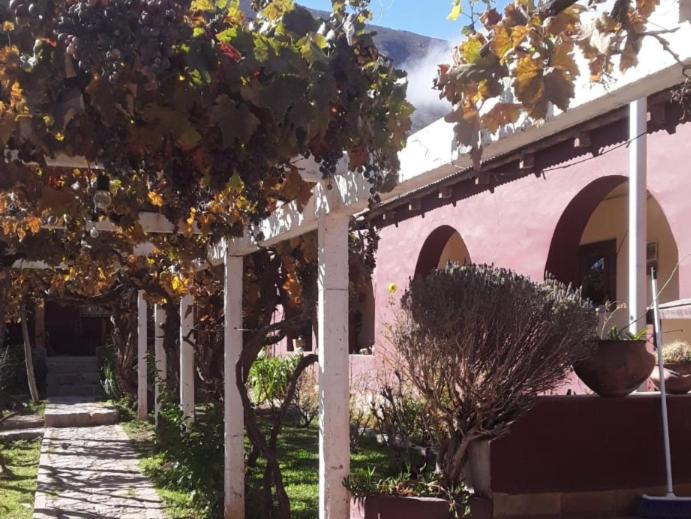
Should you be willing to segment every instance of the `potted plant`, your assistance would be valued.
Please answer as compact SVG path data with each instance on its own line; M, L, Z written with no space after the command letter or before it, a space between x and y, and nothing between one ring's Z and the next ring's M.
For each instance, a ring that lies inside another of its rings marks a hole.
M667 392L671 394L684 394L691 391L691 345L684 341L675 341L663 347L663 353L665 385ZM651 375L651 379L656 388L659 389L659 373L656 368Z
M643 329L635 333L611 325L614 314L624 306L619 304L614 310L610 311L600 330L600 339L595 341L590 355L586 358L573 364L574 371L585 384L598 395L604 397L624 397L636 390L643 382L649 378L655 366L655 356L647 350L647 330Z

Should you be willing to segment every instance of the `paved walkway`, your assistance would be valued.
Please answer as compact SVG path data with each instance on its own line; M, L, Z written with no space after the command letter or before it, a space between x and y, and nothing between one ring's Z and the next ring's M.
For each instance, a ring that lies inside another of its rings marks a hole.
M138 464L138 456L131 442L120 425L103 425L88 427L46 428L42 444L33 519L165 519L163 506L151 483L142 473Z

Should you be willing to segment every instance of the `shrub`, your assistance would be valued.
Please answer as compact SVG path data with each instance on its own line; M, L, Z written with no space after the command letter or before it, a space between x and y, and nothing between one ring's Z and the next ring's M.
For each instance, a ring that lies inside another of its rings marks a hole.
M295 408L298 416L298 422L301 427L309 427L319 412L319 399L318 388L315 369L307 368L301 375L297 383L294 401Z
M472 441L499 437L508 431L510 424L529 409L537 395L554 389L564 378L573 364L589 354L596 327L596 315L590 304L576 291L553 280L540 284L510 271L489 266L450 266L425 278L413 280L401 301L401 309L393 330L393 341L402 359L409 382L414 385L425 404L437 453L437 464L446 485L451 488L461 482L469 447Z
M675 341L668 344L663 347L663 359L665 363L675 364L682 363L687 363L691 362L691 345L685 341Z
M157 476L159 483L180 490L190 492L195 507L204 510L207 517L220 517L223 501L223 463L215 462L224 458L224 428L221 404L208 405L203 417L193 422L186 420L179 406L167 399L162 402L155 444L157 451L163 454L165 460L164 469Z
M254 406L267 406L273 407L283 401L287 393L291 377L300 359L300 355L269 356L262 352L251 366L248 379L251 396Z
M103 355L101 360L100 373L100 383L104 394L107 399L115 401L120 401L124 395L118 380L116 352L112 345L107 345L103 350Z
M433 428L430 415L427 411L427 404L421 397L413 385L403 379L401 371L396 369L392 378L384 383L378 397L372 399L370 406L371 423L373 428L400 464L408 464L413 465L416 458L415 447L428 446L433 442L430 433Z
M413 472L405 470L395 476L383 478L377 478L375 468L371 466L368 470L348 476L343 483L354 499L361 499L375 495L385 495L407 497L413 496L418 497L435 497L449 500L450 513L456 518L469 516L468 498L470 494L466 487L462 486L455 487L451 490L442 485L434 471L426 468L418 472Z

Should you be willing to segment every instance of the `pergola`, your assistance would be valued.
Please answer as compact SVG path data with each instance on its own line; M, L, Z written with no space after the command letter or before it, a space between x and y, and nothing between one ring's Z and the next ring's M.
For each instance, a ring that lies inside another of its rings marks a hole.
M348 231L350 218L367 210L371 186L360 174L344 171L332 178L330 190L322 180L315 185L311 199L301 211L296 203L284 204L254 229L247 229L243 237L223 240L209 250L209 261L215 265L224 265L224 417L225 423L224 518L244 518L244 413L237 384L235 367L243 347L243 258L257 250L316 230L318 234L318 371L320 411L319 418L319 513L321 519L344 519L349 517L349 495L342 483L350 468L349 427L348 285ZM630 165L631 189L629 218L631 291L629 306L635 316L645 305L645 143L646 97L680 83L682 67L669 56L653 54L653 59L644 59L647 42L641 54L641 64L606 89L598 88L575 100L568 112L549 117L543 124L517 128L493 137L485 144L484 155L487 160L519 154L524 146L559 135L569 138L568 131L604 112L631 104L630 120L631 156ZM410 137L407 146L400 154L401 168L396 188L382 195L382 203L386 204L455 175L481 178L482 171L474 170L470 159L452 150L453 134L452 125L439 121ZM194 412L194 348L184 340L194 326L188 310L193 302L189 295L180 303L180 406L190 419ZM139 418L147 417L146 338L146 303L141 292L138 301L138 372ZM166 317L162 307L154 308L156 328L155 351L157 369L165 374L163 339L158 332ZM687 23L669 39L679 43L683 62L691 62L691 50L682 42L691 40L691 27ZM160 216L144 216L143 227L147 233L171 232L174 227ZM305 174L312 175L307 163ZM69 159L64 165L76 166Z

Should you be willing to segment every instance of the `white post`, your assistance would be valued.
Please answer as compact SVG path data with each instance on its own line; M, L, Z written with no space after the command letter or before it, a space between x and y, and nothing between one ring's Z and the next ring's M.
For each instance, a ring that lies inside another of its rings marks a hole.
M645 317L647 308L646 257L647 227L646 211L647 197L647 183L646 179L647 161L647 99L643 98L632 102L629 106L629 182L628 209L628 291L629 331L634 334L646 327Z
M350 470L349 411L348 304L348 229L349 219L348 215L328 214L319 218L318 229L318 323L319 387L320 410L319 423L319 519L347 519L349 515L349 495L342 482Z
M184 415L187 419L194 419L194 407L195 403L194 384L195 377L194 354L194 346L187 341L194 326L193 303L193 299L191 295L185 295L180 302L180 405Z
M166 320L166 312L162 305L158 304L154 308L154 320L155 326L154 333L155 361L157 377L157 382L155 385L155 417L157 425L160 411L160 406L161 390L167 379L167 362L166 353L164 347L164 327Z
M242 317L243 269L243 258L239 256L231 256L228 248L225 252L224 320L224 457L224 519L244 518L244 488L245 484L244 449L244 412L240 394L237 387L236 366L243 347Z
M137 379L138 383L137 402L137 415L139 420L146 420L148 412L147 364L147 305L144 296L144 291L139 289L137 300L138 329L137 352Z

